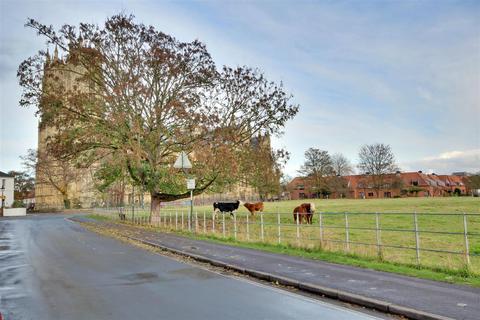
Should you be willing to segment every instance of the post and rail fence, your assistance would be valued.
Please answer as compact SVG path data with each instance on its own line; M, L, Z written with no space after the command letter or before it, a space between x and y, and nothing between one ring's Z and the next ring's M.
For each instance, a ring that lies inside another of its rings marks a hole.
M187 208L163 208L158 216L150 217L149 211L137 209L130 216L128 208L95 208L94 213L124 222L155 227L170 231L190 232L202 235L212 235L237 241L257 242L337 252L375 257L383 260L420 265L430 265L451 268L472 267L476 272L480 272L480 213L393 213L315 212L313 222L309 225L300 219L294 220L292 213L282 213L278 209L273 213L258 213L252 216L248 213L240 212L232 214L217 214L214 221L211 211L195 211L190 222ZM191 232L187 226L191 226Z

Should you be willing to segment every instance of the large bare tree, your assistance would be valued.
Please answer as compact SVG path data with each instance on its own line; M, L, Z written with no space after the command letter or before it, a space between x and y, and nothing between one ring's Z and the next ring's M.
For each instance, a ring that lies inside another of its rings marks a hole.
M47 53L43 51L27 59L19 66L18 75L23 91L20 105L37 107L43 125L55 127L56 131L49 141L49 152L66 159L72 158L86 166L96 163L120 162L133 181L151 194L153 212L159 207L160 202L188 197L183 174L171 167L177 154L183 149L194 158L194 168L190 173L197 178L197 187L193 194L198 194L209 188L234 182L241 172L238 157L254 136L260 134L279 134L287 121L296 115L299 107L290 103L291 96L285 93L282 85L267 80L259 70L246 67L223 67L218 70L205 45L198 41L182 42L149 26L134 22L134 17L121 14L107 19L103 26L85 23L78 26L64 25L57 31L32 19L25 25L31 27L50 44L57 46L66 57L65 61L48 61ZM69 77L71 86L64 85L65 76Z
M398 169L398 167L395 162L395 157L389 145L378 143L368 145L364 145L360 148L359 155L359 162L358 167L363 174L367 174L369 176L368 183L375 191L378 198L380 195L380 190L388 183L387 179L388 175L395 173Z

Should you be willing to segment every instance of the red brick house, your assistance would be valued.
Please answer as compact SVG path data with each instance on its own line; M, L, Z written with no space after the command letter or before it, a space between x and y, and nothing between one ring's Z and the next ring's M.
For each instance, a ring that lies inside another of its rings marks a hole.
M448 175L425 174L420 171L416 172L407 172L385 175L383 182L383 187L378 191L374 188L373 177L368 175L353 175L342 177L335 177L345 179L346 188L340 192L332 190L328 197L331 198L341 198L343 197L356 199L373 198L416 197L435 197L448 196L456 194L461 195L465 195L468 191L464 182L464 177ZM316 198L317 194L314 191L308 177L296 177L287 185L287 189L290 193L290 199Z

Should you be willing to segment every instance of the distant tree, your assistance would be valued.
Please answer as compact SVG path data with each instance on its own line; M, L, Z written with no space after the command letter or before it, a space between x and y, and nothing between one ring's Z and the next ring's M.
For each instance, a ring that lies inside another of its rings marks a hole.
M343 176L337 175L333 175L327 178L328 187L331 192L336 194L337 196L341 198L346 197L349 191L347 179Z
M331 156L332 166L335 175L342 176L349 175L353 173L353 168L350 162L343 154L337 153Z
M283 167L289 159L289 153L283 149L273 150L270 146L269 137L256 137L250 147L244 148L242 154L243 162L241 166L243 171L243 174L248 185L256 188L262 200L280 194L280 187L281 171Z
M311 183L313 189L318 198L322 194L329 194L330 190L329 190L327 177L332 175L334 171L332 165L332 161L330 156L327 151L322 150L314 148L309 148L305 153L305 161L301 168L298 172L308 178Z
M19 200L24 199L27 194L34 190L35 185L35 181L34 177L30 176L29 172L25 171L9 171L8 174L14 177L14 199Z
M380 195L380 190L383 189L387 181L386 179L387 175L394 173L398 170L398 168L395 162L395 157L390 146L380 143L369 145L364 145L360 148L359 155L359 162L358 167L361 173L369 175L369 184L375 191L378 198Z
M57 190L62 195L64 207L68 209L70 206L71 199L69 197L68 188L70 184L76 180L75 164L68 160L54 157L54 155L43 152L38 152L34 149L29 149L26 155L21 157L23 161L23 165L31 171L36 173L35 184L45 184L50 186Z

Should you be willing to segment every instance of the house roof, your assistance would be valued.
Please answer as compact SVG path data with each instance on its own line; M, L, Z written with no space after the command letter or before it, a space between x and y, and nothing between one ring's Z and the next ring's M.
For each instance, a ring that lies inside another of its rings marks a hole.
M0 177L8 178L12 178L14 177L10 175L1 171L0 172Z

